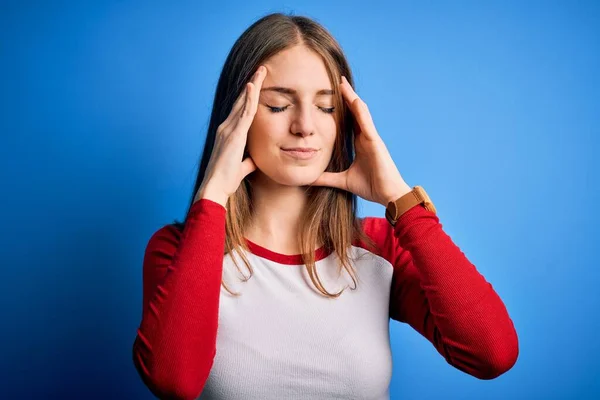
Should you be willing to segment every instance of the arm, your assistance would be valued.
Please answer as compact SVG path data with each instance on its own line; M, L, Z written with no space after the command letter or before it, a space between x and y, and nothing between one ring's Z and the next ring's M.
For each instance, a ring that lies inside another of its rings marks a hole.
M407 323L430 341L449 364L464 372L481 379L492 379L504 373L514 365L518 356L518 338L513 324L501 299L492 287L443 230L438 217L418 204L402 215L394 227L388 226L389 234L393 239L388 260L392 261L394 269L390 299L390 315L392 319Z
M143 264L143 302L142 319L133 346L133 359L135 367L145 384L153 394L161 398L194 399L200 394L211 369L216 351L216 341L220 287L222 275L225 234L225 207L215 202L200 198L190 209L183 233L172 227L163 227L152 236L146 248Z

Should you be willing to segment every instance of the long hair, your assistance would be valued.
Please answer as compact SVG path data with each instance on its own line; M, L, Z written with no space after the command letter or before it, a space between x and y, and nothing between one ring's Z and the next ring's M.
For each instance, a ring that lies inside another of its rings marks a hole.
M188 209L188 214L204 178L206 169L214 146L217 128L226 119L245 84L261 64L282 50L298 45L304 45L322 58L335 91L334 102L337 133L332 156L326 172L342 172L350 166L354 159L354 132L351 114L345 105L339 89L339 76L344 75L352 85L353 81L351 70L339 44L323 26L308 17L274 13L262 17L247 28L234 44L227 57L217 85L210 121L199 169ZM340 262L339 271L344 267L357 287L356 273L350 261L350 247L356 239L371 247L375 244L364 232L357 216L357 196L349 192L332 187L307 186L307 204L299 228L298 244L302 251L302 257L311 280L321 294L336 299L346 288L333 295L325 289L316 271L315 248L321 242L328 254L335 251ZM246 281L252 276L253 270L242 250L249 251L243 235L252 217L252 188L248 175L227 201L225 255L235 250L240 255L249 271ZM175 221L174 226L183 231L184 223ZM238 263L232 253L232 260L241 274ZM222 280L225 290L237 297L226 285ZM249 154L245 148L244 158Z

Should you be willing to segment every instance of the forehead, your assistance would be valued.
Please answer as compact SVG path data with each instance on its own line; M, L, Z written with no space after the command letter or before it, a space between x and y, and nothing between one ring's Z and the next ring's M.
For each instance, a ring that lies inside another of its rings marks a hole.
M266 66L268 72L262 86L266 87L275 85L292 88L300 92L314 93L322 89L331 89L332 87L325 64L319 55L303 46L296 46L291 48L281 51L262 64Z

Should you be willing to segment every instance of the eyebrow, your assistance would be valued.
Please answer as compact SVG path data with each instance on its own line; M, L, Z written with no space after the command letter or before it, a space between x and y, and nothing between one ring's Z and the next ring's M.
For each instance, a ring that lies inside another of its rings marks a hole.
M271 86L273 87L262 88L261 91L271 91L283 94L293 95L297 94L297 91L293 89L289 88L276 86ZM316 94L317 96L322 95L333 95L334 91L330 89L320 89Z

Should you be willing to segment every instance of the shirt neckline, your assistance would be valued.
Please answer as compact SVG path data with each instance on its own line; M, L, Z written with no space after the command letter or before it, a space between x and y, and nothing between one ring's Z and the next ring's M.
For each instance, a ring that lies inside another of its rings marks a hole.
M244 238L251 253L255 255L280 264L291 265L305 265L301 254L288 255L272 251L253 242L246 238ZM315 251L315 261L321 260L329 256L332 251L328 251L324 245Z

